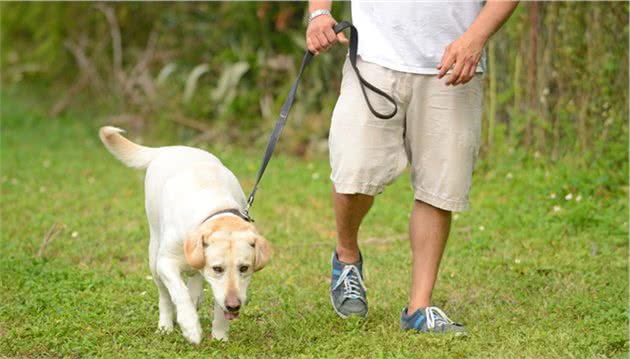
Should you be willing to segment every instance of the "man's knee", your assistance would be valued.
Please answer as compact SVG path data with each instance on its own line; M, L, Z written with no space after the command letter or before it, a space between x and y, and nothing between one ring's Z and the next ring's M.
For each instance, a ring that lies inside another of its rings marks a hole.
M436 206L427 202L423 201L424 200L415 199L414 201L416 206L425 209L435 212L441 215L442 216L451 216L452 212L452 211L442 208Z

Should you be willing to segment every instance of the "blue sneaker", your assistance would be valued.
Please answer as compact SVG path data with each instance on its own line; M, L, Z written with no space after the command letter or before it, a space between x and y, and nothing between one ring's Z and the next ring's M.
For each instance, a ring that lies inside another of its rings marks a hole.
M334 309L337 314L344 319L350 316L357 316L365 318L368 311L366 295L366 289L363 282L362 273L362 258L360 254L359 262L352 264L344 263L338 260L336 252L333 252L332 259L332 275L330 293L331 301Z
M420 332L443 333L452 333L457 336L462 335L466 335L466 329L462 324L454 323L440 308L432 306L432 307L420 308L410 315L407 315L407 307L403 308L400 323L401 330L412 330Z

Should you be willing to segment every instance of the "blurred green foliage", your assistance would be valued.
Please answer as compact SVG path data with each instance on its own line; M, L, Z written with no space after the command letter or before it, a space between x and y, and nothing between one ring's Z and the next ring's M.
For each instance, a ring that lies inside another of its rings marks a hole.
M218 131L213 140L236 141L263 140L282 103L301 60L304 49L306 3L292 2L134 3L105 3L112 9L120 30L122 61L125 81L120 80L113 65L112 27L94 3L0 3L3 86L21 83L49 85L53 98L67 92L70 99L57 110L86 102L73 99L87 94L90 101L102 101L117 104L111 112L135 114L148 126L160 119L191 119ZM488 44L489 70L486 76L486 105L484 111L484 155L493 158L516 148L555 160L577 153L587 162L605 157L614 163L627 162L628 74L628 3L586 3L550 2L521 4L513 16ZM330 115L338 93L344 50L335 48L331 53L318 57L307 70L289 125L286 148L298 155L324 146ZM69 40L82 50L89 63L82 68L64 43ZM337 19L350 19L349 3L335 2L333 12ZM87 85L78 83L86 68L94 73ZM191 88L190 100L184 101L184 89L188 83ZM190 75L195 68L200 69L195 84ZM74 97L73 83L80 89ZM237 67L244 71L229 71Z

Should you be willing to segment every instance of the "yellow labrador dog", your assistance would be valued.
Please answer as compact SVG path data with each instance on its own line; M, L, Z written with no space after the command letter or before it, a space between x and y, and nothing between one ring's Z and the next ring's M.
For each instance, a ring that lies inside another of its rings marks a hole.
M212 324L212 337L221 340L227 340L229 321L238 317L240 308L246 302L246 291L253 272L262 269L270 258L269 245L243 213L246 203L245 196L235 176L213 155L203 150L182 146L151 148L135 144L121 135L122 129L108 126L100 128L99 135L106 148L117 158L128 166L147 170L145 180L145 207L150 229L149 259L151 273L159 291L159 332L170 332L173 328L173 316L175 310L178 323L186 339L193 344L201 343L202 331L196 309L202 299L204 279L211 285L214 298L214 316ZM182 277L183 273L192 274L186 285Z

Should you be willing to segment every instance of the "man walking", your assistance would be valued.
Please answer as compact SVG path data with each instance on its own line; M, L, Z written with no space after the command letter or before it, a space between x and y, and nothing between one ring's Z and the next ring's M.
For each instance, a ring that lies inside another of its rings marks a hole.
M352 20L360 35L358 68L368 81L393 96L399 107L397 115L388 120L379 119L370 112L363 97L359 83L348 62L344 65L340 96L333 112L329 140L333 188L332 194L337 228L337 242L332 258L332 279L330 293L334 310L343 318L350 316L367 317L368 305L362 272L363 259L359 250L357 234L362 220L374 202L374 198L410 164L414 199L409 228L412 257L412 282L408 305L401 311L401 329L423 332L465 332L464 327L450 320L442 310L432 305L431 298L441 259L449 233L452 211L467 210L472 173L480 142L482 87L481 73L485 70L484 45L512 13L518 3L487 0L484 5L481 1L428 3L424 2L352 2ZM308 50L316 54L326 51L336 42L348 42L343 34L335 35L332 29L336 22L330 14L331 0L309 0L310 15L306 38ZM373 107L380 112L390 112L392 108L386 101L372 97Z

